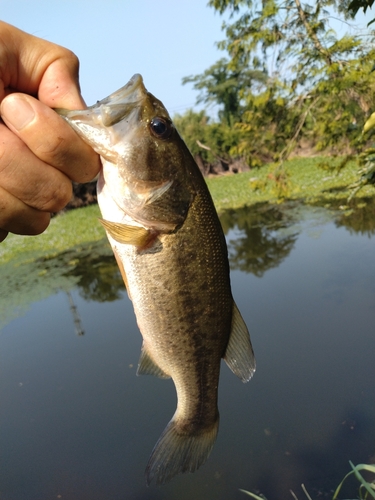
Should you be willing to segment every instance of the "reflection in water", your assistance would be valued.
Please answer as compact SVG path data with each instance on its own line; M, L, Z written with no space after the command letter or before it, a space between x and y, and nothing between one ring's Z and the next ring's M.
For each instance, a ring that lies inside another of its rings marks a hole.
M80 296L87 301L108 302L119 300L125 287L111 249L106 239L97 242L76 247L52 257L42 258L21 265L9 263L0 267L0 295L5 298L0 302L0 326L5 324L28 308L30 304L59 291L69 292L72 288L78 288ZM298 218L294 209L287 205L283 207L264 204L255 207L227 211L220 218L226 234L235 227L235 238L229 235L228 248L231 268L262 276L265 271L278 266L288 256L294 245L299 230L288 231ZM75 305L71 306L71 311L76 320L76 330L79 322L76 317Z
M371 236L375 234L375 198L368 199L362 199L356 206L355 210L347 215L340 216L336 222L338 227L342 226L347 228L351 234L359 233L360 234Z
M116 262L111 249L109 254L103 252L102 244L94 253L91 248L89 252L85 251L81 251L78 255L74 253L74 259L70 260L70 254L61 256L54 260L54 265L62 267L68 261L70 265L65 268L67 269L63 276L77 278L76 286L79 290L80 295L86 300L90 300L98 302L107 302L119 300L121 293L125 287ZM107 244L105 247L107 253Z
M351 216L319 209L308 209L291 204L274 207L263 206L224 213L222 221L227 237L232 267L246 272L232 272L233 293L251 333L257 357L257 371L251 383L244 386L223 366L219 388L221 418L219 439L207 464L194 475L183 475L162 488L146 488L143 473L150 450L175 406L175 394L170 383L156 378L135 376L142 341L132 308L107 241L74 249L61 255L21 266L0 266L0 313L18 315L15 305L31 306L28 312L2 328L0 338L0 495L5 500L38 500L46 498L105 500L239 500L244 497L239 488L261 493L273 500L292 499L291 489L298 498L305 498L300 485L305 484L312 499L332 498L332 492L349 469L349 459L356 463L373 462L375 450L374 326L375 294L374 236L373 203ZM352 499L357 491L355 484L346 495ZM85 335L72 335L73 328L78 332L85 330Z
M59 291L69 291L77 287L81 296L86 300L92 300L98 302L114 301L119 299L124 288L124 284L111 249L106 239L83 246L78 246L52 257L39 259L21 264L11 262L0 266L0 327L27 310L31 303L41 300Z
M289 234L282 230L295 223L295 216L292 211L284 209L279 206L271 206L267 204L263 204L256 207L245 207L241 209L226 211L220 218L226 235L231 228L236 228L235 238L229 237L228 248L230 264L232 269L248 272L260 277L269 269L276 267L288 256L292 249L297 237L295 233Z
M334 219L337 227L344 227L352 234L360 234L370 236L375 235L375 197L357 202L353 202L353 210L344 211L340 210L333 210L329 211L318 207L314 209L294 202L285 203L281 205L271 205L264 203L255 206L225 211L220 217L221 222L228 241L228 250L231 269L247 272L260 277L268 270L279 266L291 252L301 230L300 224L303 220L315 218L318 223ZM234 229L233 233L229 232Z
M75 327L76 334L79 336L84 335L84 330L82 325L82 321L79 313L78 308L74 301L74 300L70 291L66 292L68 298L70 309Z
M124 284L107 239L83 246L78 246L55 256L21 264L11 262L0 267L0 327L27 309L31 303L45 298L58 291L68 291L76 287L83 298L88 301L107 302L119 300L124 289ZM220 217L223 228L228 240L228 249L231 268L253 274L260 277L268 270L278 267L292 251L301 228L299 221L312 216L311 209L292 203L274 206L266 204L226 211ZM367 199L365 205L362 200L358 207L348 215L340 211L332 212L316 209L319 221L331 219L335 215L337 228L343 226L352 233L371 235L375 234L375 199Z

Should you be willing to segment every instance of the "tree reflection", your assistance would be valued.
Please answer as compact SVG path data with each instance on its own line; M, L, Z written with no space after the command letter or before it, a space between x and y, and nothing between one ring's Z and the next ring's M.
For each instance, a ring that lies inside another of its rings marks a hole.
M357 233L371 236L375 234L375 198L364 199L356 200L356 205L352 212L348 215L344 214L336 221L336 227L346 227L351 234Z
M277 206L270 206L266 204L260 204L256 206L226 211L220 218L225 233L227 234L230 229L235 228L236 237L228 240L228 251L231 268L251 273L259 277L263 275L267 270L278 266L290 253L297 238L297 233L288 234L285 230L295 222L292 212Z
M121 293L125 288L121 275L111 249L107 243L99 242L99 244L92 245L82 248L81 251L74 253L74 258L68 262L69 270L63 274L66 276L72 276L77 277L76 286L79 290L79 294L87 301L106 302L117 300L121 298ZM63 260L69 260L69 255L65 255Z

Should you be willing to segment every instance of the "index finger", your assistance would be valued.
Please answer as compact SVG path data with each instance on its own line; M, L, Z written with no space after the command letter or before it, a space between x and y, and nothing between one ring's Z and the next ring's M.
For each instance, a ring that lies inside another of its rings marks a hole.
M78 76L79 70L79 60L72 51L29 34L0 20L0 102L8 94L15 91L22 92L35 96L50 107L59 107L71 109L82 109L85 105L80 93Z
M16 93L6 96L0 106L1 115L8 128L17 135L41 161L58 169L75 182L86 182L92 180L97 174L101 166L99 158L92 148L82 141L69 125L55 112L36 99L25 94Z

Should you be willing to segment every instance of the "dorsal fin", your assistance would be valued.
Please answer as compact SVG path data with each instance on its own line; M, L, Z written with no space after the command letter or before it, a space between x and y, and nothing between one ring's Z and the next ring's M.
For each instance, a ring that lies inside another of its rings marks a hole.
M234 301L233 303L232 324L231 333L226 351L224 357L224 359L231 370L236 375L244 382L249 381L255 371L256 366L254 354L250 339L249 333L245 323Z

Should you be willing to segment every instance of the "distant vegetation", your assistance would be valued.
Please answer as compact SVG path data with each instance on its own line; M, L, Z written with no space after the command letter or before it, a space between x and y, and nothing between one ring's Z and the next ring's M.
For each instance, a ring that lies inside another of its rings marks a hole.
M363 153L370 145L371 133L363 136L362 129L375 107L375 80L373 71L375 58L375 23L360 29L353 19L359 9L367 10L374 0L320 0L303 2L299 0L210 0L208 4L221 14L230 13L230 21L223 24L225 39L217 44L225 55L201 74L184 77L183 84L192 84L199 93L197 102L219 108L218 116L212 117L208 111L189 111L173 119L204 173L213 173L224 170L240 171L272 162L280 164L291 155L309 156L319 154L346 155Z
M310 204L348 208L348 199L354 190L375 182L375 148L370 148L374 127L362 135L364 123L375 123L375 63L375 24L369 14L369 25L361 30L354 24L353 17L361 8L366 12L375 0L261 0L210 0L208 4L221 14L230 13L230 21L223 25L225 39L217 44L226 55L200 75L188 76L183 80L199 91L198 102L217 105L219 116L211 117L206 110L198 111L189 110L184 114L175 116L174 121L204 174L249 171L229 178L223 176L207 180L218 211L265 202L276 203L287 199L302 200ZM37 239L10 236L0 247L0 256L5 261L21 253L30 253L30 257L42 251L58 252L84 241L96 241L105 235L97 223L88 223L87 216L100 213L96 207L87 211L77 210L77 217L67 214ZM75 186L74 208L94 202L96 198L94 183L83 189L82 185ZM373 186L367 186L361 193L361 198L375 196ZM292 156L308 156L316 158L287 160ZM355 159L359 161L361 169L359 178ZM350 208L362 202L358 200Z
M205 176L229 172L237 173L252 170L254 178L265 177L253 170L273 163L273 172L267 167L267 184L282 197L290 191L288 180L291 174L286 168L285 161L292 157L330 156L340 158L337 163L345 165L346 161L357 160L359 170L356 179L352 179L352 195L366 184L375 185L375 148L372 144L375 124L375 28L370 9L375 0L210 0L208 4L220 14L229 13L230 21L223 24L224 38L218 45L224 56L201 74L186 76L182 83L191 85L199 92L197 102L205 105L205 110L195 111L191 109L172 118ZM76 208L96 201L95 184L74 186L74 198L67 208ZM359 28L354 17L363 10L368 16L368 24ZM217 114L210 116L210 105L214 105ZM362 134L364 125L370 122L374 128L366 126L367 132Z
M260 169L235 175L212 176L206 180L219 214L223 215L228 210L244 207L254 207L254 212L260 204L278 205L283 201L290 201L302 202L308 205L337 209L345 216L343 221L347 220L353 228L361 227L373 234L375 220L373 207L371 208L368 222L362 220L362 208L368 206L374 193L373 186L365 186L356 198L348 205L347 201L350 191L347 187L356 179L356 165L354 161L344 162L339 158L316 157L316 158L296 158L285 162L285 169L275 177L275 164L269 164ZM10 235L0 244L0 260L4 265L11 260L16 264L18 260L32 262L41 257L52 257L77 246L100 241L107 245L104 229L99 222L100 213L98 205L91 205L62 213L53 218L47 230L37 237ZM221 218L225 229L225 218ZM371 207L375 206L372 202Z

